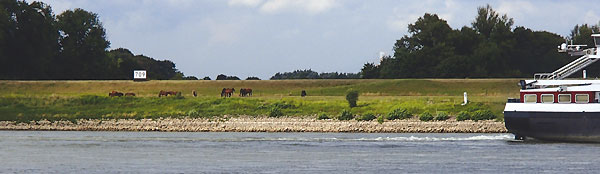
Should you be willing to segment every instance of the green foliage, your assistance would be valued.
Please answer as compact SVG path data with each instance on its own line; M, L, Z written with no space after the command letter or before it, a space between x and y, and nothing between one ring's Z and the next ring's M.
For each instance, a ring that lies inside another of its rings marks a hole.
M327 114L323 113L319 114L319 116L317 117L317 121L318 120L330 119L330 118Z
M430 121L434 119L434 118L432 114L428 112L425 112L420 115L419 116L419 120L424 121Z
M366 113L356 118L356 120L361 121L370 121L376 118L376 116L372 113Z
M357 79L361 76L357 73L340 73L336 72L322 73L318 73L310 69L306 70L296 70L292 72L287 72L281 73L279 72L270 78L272 80L293 79Z
M195 110L201 117L210 117L228 115L268 116L271 108L276 106L287 116L303 116L324 113L333 118L337 118L342 110L349 108L345 97L345 91L350 88L364 91L365 97L361 99L361 107L351 108L352 114L361 115L371 113L393 119L409 118L414 113L442 111L451 114L467 111L472 113L478 110L489 110L501 118L506 96L518 95L518 89L513 79L491 79L431 80L407 79L405 80L301 80L267 81L152 81L144 82L114 81L0 81L0 120L16 120L18 114L22 113L23 120L36 119L58 120L76 118L76 119L129 118L133 119L188 116L191 110ZM261 93L249 98L233 97L225 99L219 97L220 90L223 86L240 88L242 83L244 87L260 89ZM157 92L165 89L183 92L184 99L178 99L174 96L157 98ZM136 97L108 97L107 93L113 90L136 93ZM463 90L473 91L471 97L472 102L464 106L460 105ZM303 89L311 91L311 97L287 96L288 91L299 91ZM199 97L189 97L192 90L196 90ZM390 108L400 108L394 112L407 114L395 114Z
M350 120L354 118L354 116L352 112L348 110L343 110L341 114L338 118L338 120Z
M193 117L197 117L201 115L200 114L197 110L193 109L189 111L188 110L187 116Z
M403 119L407 119L412 117L412 116L408 110L404 108L397 108L388 113L386 118L389 120Z
M252 76L248 77L244 80L262 80L260 78Z
M358 91L353 90L349 90L346 95L346 99L348 103L351 108L357 106L358 96L359 96Z
M489 110L477 110L479 111L475 111L472 116L471 119L475 121L482 120L487 120L496 119L496 116Z
M381 124L384 122L384 116L382 115L378 117L377 116L377 121L380 125Z
M458 113L456 117L457 122L458 121L462 121L471 119L471 113L467 111L462 111Z
M269 111L269 117L276 117L283 116L283 113L279 107L271 107Z
M477 15L470 27L466 26L458 29L452 29L445 20L434 14L427 13L408 26L408 34L397 40L394 46L394 55L383 57L378 65L371 63L364 64L360 73L363 78L461 78L486 77L525 77L537 72L542 72L554 69L568 63L565 55L558 54L554 48L565 40L560 35L543 31L533 31L524 27L517 27L513 30L514 20L506 15L497 12L488 5L477 8ZM593 31L600 31L598 25L590 27L583 25L575 27L572 36L577 43L593 45L590 35ZM600 73L600 65L596 71L587 71ZM533 64L537 66L529 66Z
M221 74L217 76L216 79L217 80L239 80L241 79L236 76L229 76L222 74Z
M170 60L159 61L143 56L137 56L107 52L111 44L106 38L106 32L97 14L79 8L67 10L55 16L50 6L41 2L31 2L12 0L0 1L0 79L132 79L132 69L147 69L149 79L191 79L195 77L186 77L176 69L174 64ZM117 52L124 51L117 48Z
M444 121L448 119L449 119L449 115L446 112L440 111L441 112L437 112L437 114L434 119L437 121Z

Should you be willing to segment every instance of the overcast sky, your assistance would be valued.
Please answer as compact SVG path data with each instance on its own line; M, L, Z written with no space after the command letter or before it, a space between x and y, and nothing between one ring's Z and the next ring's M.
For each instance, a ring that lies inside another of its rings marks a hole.
M310 68L318 72L359 72L364 63L377 61L381 53L392 54L392 48L395 41L407 33L407 26L425 13L434 13L447 20L450 26L456 29L469 24L474 20L477 7L489 4L497 11L515 19L515 26L523 26L536 30L545 30L566 36L576 24L597 24L600 19L600 1L522 1L518 0L498 1L483 1L449 0L445 1L423 0L400 1L394 0L204 0L41 0L53 7L54 13L59 14L68 9L81 8L98 14L106 30L112 49L121 47L130 49L136 55L141 54L161 60L168 59L176 63L176 67L186 75L191 75L201 78L208 75L214 80L217 74L235 75L243 79L249 76L257 76L263 79L267 79L276 73Z

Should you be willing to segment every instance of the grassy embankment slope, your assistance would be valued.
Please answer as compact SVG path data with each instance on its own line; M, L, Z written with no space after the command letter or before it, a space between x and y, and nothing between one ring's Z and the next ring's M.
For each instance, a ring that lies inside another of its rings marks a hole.
M367 113L385 114L396 108L405 108L414 114L419 114L425 111L431 112L444 111L452 115L464 110L473 111L481 109L489 109L501 118L506 98L518 96L517 79L400 79L398 80L309 80L215 81L153 81L143 82L121 81L0 81L0 120L14 120L21 121L45 119L52 120L66 120L96 118L131 118L186 117L209 117L227 115L245 115L258 116L267 115L271 107L279 107L286 116L312 116L323 112L333 117L346 108L359 115ZM344 95L348 89L358 90L360 95L357 107L350 109ZM159 90L181 91L184 98L170 97L157 98ZM136 93L138 97L107 97L111 90ZM220 98L220 92L223 87L236 88L236 94L230 98ZM239 88L252 88L254 93L253 97L237 97ZM468 92L471 103L465 106L460 105L464 91ZM307 90L308 96L303 98L299 96L301 90ZM190 92L196 90L199 96L194 98Z

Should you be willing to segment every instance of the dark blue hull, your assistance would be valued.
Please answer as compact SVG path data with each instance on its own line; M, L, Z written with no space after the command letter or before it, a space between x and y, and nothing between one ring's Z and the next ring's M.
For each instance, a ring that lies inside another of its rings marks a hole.
M509 132L515 134L516 138L523 137L529 137L542 140L557 141L590 142L600 142L600 112L533 112L511 111L505 111L504 114L505 125Z

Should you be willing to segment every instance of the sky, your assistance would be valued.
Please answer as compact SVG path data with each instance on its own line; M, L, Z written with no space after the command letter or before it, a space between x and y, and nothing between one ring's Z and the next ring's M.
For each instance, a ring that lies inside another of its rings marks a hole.
M465 26L470 26L476 15L477 7L491 5L493 9L514 19L516 26L522 26L538 31L543 30L567 36L576 24L598 24L600 20L600 1L575 1L545 0L533 1L511 0L502 1L434 0L403 1L399 0L40 0L52 7L56 15L66 10L80 8L98 14L107 34L107 38L111 43L111 49L126 48L130 50L136 55L140 54L160 60L168 59L174 62L177 68L186 75L201 78L207 76L213 79L219 74L234 75L243 79L253 75L265 80L278 72L288 72L300 69L311 69L318 72L359 72L365 62L378 62L380 56L393 54L393 46L395 41L408 34L407 26L426 13L437 14L455 29Z

